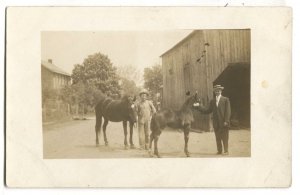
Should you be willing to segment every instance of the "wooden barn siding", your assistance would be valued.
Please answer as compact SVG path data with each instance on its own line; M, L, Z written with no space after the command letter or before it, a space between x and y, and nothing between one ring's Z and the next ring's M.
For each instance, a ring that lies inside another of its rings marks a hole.
M205 45L204 47L205 42L203 38L203 31L199 31L196 33L189 39L190 43L190 55L191 75L190 75L193 82L192 81L191 91L193 94L196 90L197 91L203 101L208 101L204 98L202 94L206 94L207 93L206 66L205 60L205 55L203 52L205 49ZM192 126L193 128L204 129L208 129L208 125L207 121L210 116L200 114L200 112L196 111L194 113L195 120ZM200 59L200 61L199 62L196 60Z
M213 93L212 88L213 82L222 72L230 63L250 63L250 30L224 30L220 31L216 30L210 30L208 31L204 31L204 38L206 43L207 41L210 45L207 50L207 60L209 72L208 81L209 79L208 88L208 96L212 99Z
M173 91L172 88L172 84L171 86L172 80L172 75L169 74L169 70L172 66L170 58L170 55L166 55L162 60L163 68L163 107L170 107L172 102L170 99L171 93Z
M200 31L196 33L179 47L166 54L162 57L163 71L163 82L164 86L163 91L164 96L163 99L163 103L165 108L170 108L178 110L187 98L185 94L189 89L193 93L197 90L199 94L203 94L207 90L206 79L205 58L201 58L201 63L197 62L197 61L201 56L204 49L204 44L203 33ZM205 115L201 115L199 112L195 112L195 121L193 127L195 128L206 129L208 128L207 123L209 116ZM189 69L190 78L185 78L184 77L184 68L188 63ZM190 84L188 87L184 86L188 79L190 79ZM169 75L169 69L173 69L173 75ZM203 100L206 101L205 97Z
M243 62L250 63L250 30L200 30L193 33L190 37L167 53L162 56L163 74L163 96L163 106L166 108L179 109L180 107L186 99L185 92L189 90L193 93L197 90L205 104L208 105L209 101L213 96L212 85L213 87L213 82L230 63L238 63ZM207 130L213 130L210 121L211 116L198 114L200 113L195 112L195 121L192 127ZM190 78L184 78L184 68L188 63L190 74ZM196 61L201 57L203 50L207 50L200 62ZM173 69L173 75L169 75L169 69ZM188 82L189 79L191 84L186 87L185 82ZM209 43L208 47L203 46L205 43Z

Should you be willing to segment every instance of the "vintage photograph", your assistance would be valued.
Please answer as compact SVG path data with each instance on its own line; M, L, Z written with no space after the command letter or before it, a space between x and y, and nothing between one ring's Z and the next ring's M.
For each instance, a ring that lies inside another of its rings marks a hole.
M210 188L289 187L292 182L291 76L292 20L292 9L285 7L196 7L11 7L6 10L6 98L5 164L6 186L21 187L126 188L130 187L137 188Z
M41 31L41 78L43 154L44 159L153 158L208 158L251 157L251 121L250 116L251 84L251 29L194 29L193 30L133 31Z

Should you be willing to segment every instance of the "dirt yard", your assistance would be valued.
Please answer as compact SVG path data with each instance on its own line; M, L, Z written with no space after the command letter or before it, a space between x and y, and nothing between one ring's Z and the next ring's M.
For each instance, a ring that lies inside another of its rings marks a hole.
M144 150L134 149L125 150L123 143L124 141L124 135L122 127L122 123L109 123L107 129L107 136L109 143L108 147L104 145L102 132L101 134L100 145L96 148L95 141L95 130L94 132L95 121L94 117L86 120L71 121L53 124L48 124L43 126L44 158L49 159L80 159L103 158L149 158L148 152ZM231 130L229 134L229 156L216 155L216 146L214 132L207 132L203 133L191 132L189 142L189 150L191 154L191 158L196 157L204 158L217 157L225 158L230 157L250 157L251 153L251 131L247 130ZM184 139L183 132L177 130L165 129L160 137L158 145L160 154L164 158L177 158L186 157L183 151L184 147ZM136 147L138 147L137 129L134 129L134 134L133 141Z

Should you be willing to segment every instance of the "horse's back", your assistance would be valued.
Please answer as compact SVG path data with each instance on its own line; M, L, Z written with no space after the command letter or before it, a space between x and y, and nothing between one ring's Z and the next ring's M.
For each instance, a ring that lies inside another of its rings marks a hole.
M190 125L194 120L193 114L192 111L187 110L183 112L184 111L174 111L170 109L166 109L158 112L153 116L151 122L150 127L153 132L154 129L154 131L158 129L163 129L167 126L174 129L179 129L184 127L184 125Z
M95 107L95 110L96 114L98 113L102 113L106 110L104 110L106 105L113 101L111 98L104 98L100 100L99 100Z
M103 111L103 117L108 120L114 122L118 122L126 120L128 120L127 114L128 115L126 108L125 102L124 102L120 100L113 100L111 101L103 102L103 107L102 105Z
M150 129L153 131L155 131L159 129L164 129L167 125L169 122L174 120L175 114L172 110L168 109L164 110L161 110L154 114L152 117L150 125Z

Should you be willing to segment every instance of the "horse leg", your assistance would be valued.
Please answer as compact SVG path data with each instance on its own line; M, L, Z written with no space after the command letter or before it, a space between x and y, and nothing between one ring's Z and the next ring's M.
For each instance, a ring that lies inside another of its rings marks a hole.
M131 122L129 123L130 127L130 148L132 149L136 148L135 147L133 143L133 129L134 123Z
M154 153L158 158L162 157L159 155L157 144L158 144L159 135L155 135L154 140Z
M154 139L153 132L150 134L149 148L150 150L152 147L152 143Z
M96 146L100 145L99 144L99 140L98 137L99 133L101 136L101 130L102 120L102 116L96 115L96 123L95 127L96 137Z
M184 130L184 136L185 144L184 151L187 157L190 157L190 154L188 150L188 145L189 137L190 125L189 125L185 127Z
M145 149L148 150L149 148L149 130L150 122L148 121L146 122L145 123L144 129L145 141Z
M150 157L153 157L152 150L152 143L154 139L153 132L150 134L149 148L148 152Z
M108 120L106 119L104 119L103 130L104 140L106 147L108 144L106 133L106 128L108 124Z
M128 149L127 136L127 121L123 121L123 125L124 135L124 141L125 149Z

